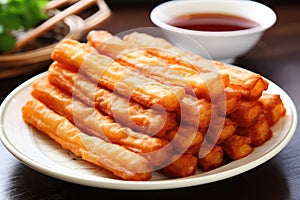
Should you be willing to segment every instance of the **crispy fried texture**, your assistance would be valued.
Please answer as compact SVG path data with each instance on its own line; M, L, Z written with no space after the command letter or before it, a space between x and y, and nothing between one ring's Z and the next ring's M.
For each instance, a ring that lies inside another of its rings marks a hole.
M180 178L190 176L195 174L197 167L197 157L190 154L184 154L180 155L174 155L173 157L178 159L176 159L168 165L159 170L162 173L168 176L175 178Z
M249 127L238 127L237 134L251 138L251 145L255 147L259 146L263 144L267 141L272 138L273 134L272 133L269 117L269 116L265 114L261 114L258 118L255 124L254 124Z
M219 62L215 62L216 66L218 70L221 74L228 74L230 79L230 81L229 85L233 85L231 86L235 88L240 88L243 98L250 100L257 100L268 87L268 82L260 75L256 73L245 70L227 66L223 63Z
M148 34L136 32L131 33L126 35L122 38L126 43L129 48L142 48L144 47L149 48L149 47L157 49L163 49L167 51L158 51L152 53L160 56L161 57L174 62L175 63L179 63L192 69L201 72L209 72L213 70L214 64L211 60L204 59L204 58L191 52L178 48L172 44L168 41L162 38L152 36Z
M117 61L125 66L131 67L132 69L137 70L158 81L167 84L181 86L185 88L186 92L193 93L199 98L204 98L209 99L213 96L219 95L222 91L223 92L229 81L228 77L224 76L222 80L217 73L209 72L204 72L200 73L197 71L184 66L177 63L168 62L168 60L164 60L161 58L150 54L144 49L140 49L138 50L134 50L125 54L124 54L116 59Z
M254 124L261 113L263 113L264 108L262 103L258 101L255 101L241 100L238 107L235 111L228 115L231 120L237 123L238 126L244 127L248 127Z
M198 161L198 163L200 166L204 171L208 171L216 168L219 167L224 164L223 158L224 156L223 150L221 146L219 145L215 145L203 158L199 158Z
M263 77L258 74L248 71L236 68L230 67L220 62L215 61L211 62L199 56L183 50L176 47L167 41L161 38L156 37L146 34L134 32L124 36L123 40L127 42L128 46L137 47L152 47L164 49L176 53L177 58L170 59L193 69L200 69L201 72L205 71L209 71L213 70L218 73L222 76L229 76L229 87L231 84L234 88L238 87L242 92L243 97L247 99L253 100L257 100L261 95L268 87L268 83ZM188 60L192 64L185 64L188 62L182 62L182 60ZM170 55L164 57L175 57ZM179 59L181 57L186 58L184 59Z
M205 171L214 169L234 160L246 157L258 146L262 145L272 137L272 127L287 113L279 94L267 94L268 82L258 74L219 62L205 59L195 54L178 48L164 39L141 33L134 32L121 38L112 35L106 31L91 31L87 37L87 44L70 39L62 40L54 49L52 53L53 62L48 71L48 76L34 82L32 94L35 100L29 100L23 108L24 120L50 136L65 148L87 161L103 167L125 180L151 180L151 171L156 171L175 178L189 176L195 174L197 167Z
M83 130L93 135L108 141L118 144L122 145L139 153L143 153L152 152L159 149L163 147L167 144L166 140L161 139L148 136L139 132L135 132L128 128L122 126L114 121L109 117L102 114L92 107L86 105L78 100L73 100L72 97L62 92L56 87L49 83L47 77L45 77L36 81L33 85L32 95L44 103L49 107L54 110L61 115L65 117Z
M251 145L251 138L249 137L241 136L234 134L224 141L221 145L225 154L230 158L233 160L237 160L247 156L248 155L253 152L253 148Z
M225 118L224 120L224 124L222 128L223 129L219 129L217 126L216 128L216 124L212 124L209 128L213 130L210 131L210 135L206 135L208 140L212 141L210 142L216 142L214 143L219 144L221 143L235 133L237 129L237 123L233 121L228 118ZM204 132L207 132L207 128L206 131Z
M263 93L259 100L264 106L265 110L265 113L269 116L270 122L270 126L272 126L282 117L286 114L286 109L281 99L279 94L273 94Z
M127 52L126 46L124 42L121 38L114 36L110 33L108 31L98 30L91 30L87 35L87 44L88 44L93 47L100 53L106 55L110 57L115 58L122 54Z
M231 86L227 86L224 90L226 97L226 103L225 101L226 107L226 115L227 115L233 112L238 108L239 102L242 98L242 94L240 90L238 88L234 88L233 85L229 85Z
M165 139L169 141L173 145L174 149L177 153L183 153L196 155L198 153L203 141L203 133L199 131L201 130L195 127L187 125L182 125L173 130L167 132L166 136L165 134Z
M212 115L213 110L211 103L211 102L206 99L198 99L193 96L189 95L186 95L183 99L181 103L179 108L176 109L176 113L180 120L187 123L187 124L201 128L204 128L209 126Z
M42 103L37 100L33 99L27 102L22 108L23 119L28 123L49 136L58 143L65 149L69 150L82 159L104 168L121 178L127 180L134 180L139 181L152 179L151 168L147 160L138 154L134 153L119 145L108 143L98 138L90 136L82 132L65 118L57 114Z
M48 78L51 83L59 87L70 94L74 95L89 105L94 107L113 118L120 123L135 130L140 131L152 136L163 137L166 131L173 129L177 125L174 113L168 112L163 112L158 110L146 108L135 102L131 101L96 84L91 81L86 77L68 69L54 61L48 69Z
M55 46L51 55L52 59L62 64L67 65L86 74L88 77L111 90L117 91L119 93L138 102L145 106L150 107L159 104L168 111L174 111L179 105L180 100L182 99L185 93L184 88L176 86L170 86L164 85L152 79L147 78L143 75L126 68L107 56L99 54L89 45L70 39L65 39Z
M131 49L129 44L117 37L112 35L105 31L91 31L87 37L88 43L96 49L99 53L107 55L111 57L123 65L140 72L160 82L165 84L181 86L185 88L187 92L193 92L198 97L202 97L208 99L213 95L217 95L224 91L224 87L228 86L229 77L224 75L220 78L219 74L211 70L210 71L200 72L201 70L194 68L194 69L187 67L179 62L174 62L171 56L165 57L166 56L159 57L160 55L173 54L170 52L158 52L165 50L147 47L146 48L140 47ZM111 50L115 47L114 51Z

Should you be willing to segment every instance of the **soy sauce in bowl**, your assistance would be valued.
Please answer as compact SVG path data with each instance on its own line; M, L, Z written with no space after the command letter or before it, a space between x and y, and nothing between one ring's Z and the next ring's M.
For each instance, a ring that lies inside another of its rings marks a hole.
M198 13L196 14L190 14L178 16L169 21L168 24L174 26L178 28L181 28L189 30L202 31L216 31L214 32L223 31L237 31L249 29L254 28L260 26L259 23L243 17L233 15L218 13Z
M231 63L239 56L243 55L255 46L266 31L272 27L275 23L277 18L275 12L270 8L261 3L255 1L219 0L188 0L186 1L168 1L158 5L150 12L150 19L155 25L163 30L164 37L172 41L179 42L173 34L179 34L184 36L194 42L198 47L193 48L188 41L187 44L180 43L182 47L211 60L217 60L226 63ZM233 28L227 28L233 25L238 27L233 31L229 31ZM211 29L211 25L219 29ZM247 18L242 20L240 17Z

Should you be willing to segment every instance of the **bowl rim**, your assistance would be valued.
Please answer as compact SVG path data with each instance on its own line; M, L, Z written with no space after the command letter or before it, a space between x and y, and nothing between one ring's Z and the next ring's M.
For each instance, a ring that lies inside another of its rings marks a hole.
M218 37L222 36L223 37L240 36L253 34L263 32L271 27L275 24L277 20L277 16L274 10L267 6L261 3L253 1L241 0L174 0L172 1L168 1L160 4L153 8L150 14L150 18L152 22L157 26L161 28L179 33L192 35L195 36L201 36ZM273 20L268 23L268 25L255 27L253 28L243 30L233 31L202 31L190 30L176 27L169 24L159 19L159 14L161 10L170 6L179 6L184 4L188 4L190 3L198 3L196 4L209 3L237 4L250 5L254 5L259 6L267 10L272 17Z

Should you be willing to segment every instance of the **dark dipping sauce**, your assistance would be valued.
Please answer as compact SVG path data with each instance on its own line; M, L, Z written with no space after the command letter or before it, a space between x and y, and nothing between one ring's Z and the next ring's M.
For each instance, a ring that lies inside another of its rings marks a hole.
M191 30L202 31L237 31L249 29L260 26L257 22L251 20L243 17L226 14L216 13L202 13L200 14L192 14L179 16L175 18L168 22L168 24L179 28Z

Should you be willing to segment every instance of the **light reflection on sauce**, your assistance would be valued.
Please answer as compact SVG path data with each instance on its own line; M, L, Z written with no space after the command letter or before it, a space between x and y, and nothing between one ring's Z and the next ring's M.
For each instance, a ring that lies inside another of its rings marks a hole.
M168 22L168 24L176 27L190 30L203 31L236 31L249 29L260 26L257 22L251 20L243 17L226 14L216 13L200 13L198 14L192 14L179 16L175 18Z

